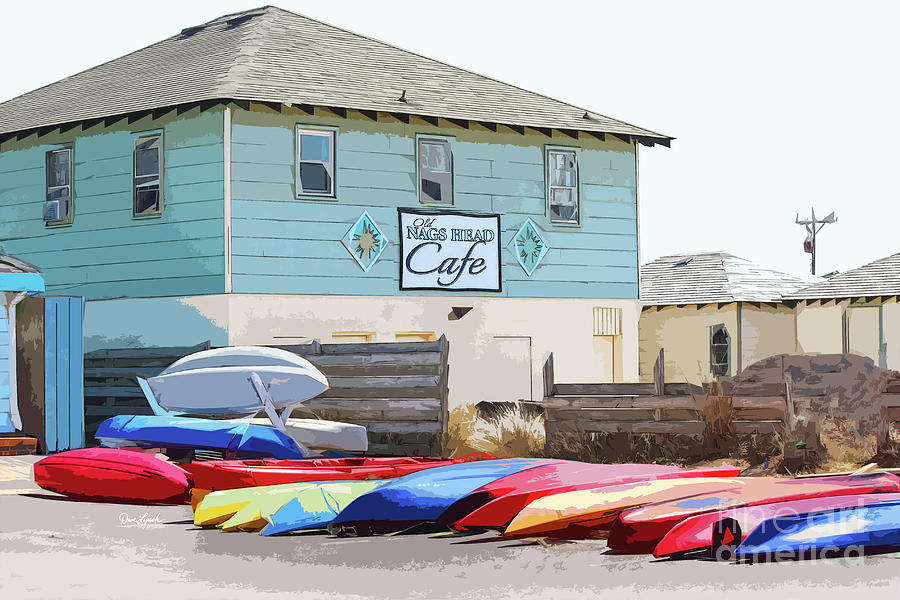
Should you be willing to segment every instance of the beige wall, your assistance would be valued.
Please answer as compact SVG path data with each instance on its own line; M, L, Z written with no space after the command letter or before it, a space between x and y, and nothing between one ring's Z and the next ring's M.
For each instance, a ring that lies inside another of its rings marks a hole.
M762 305L758 307L742 302L741 320L742 326L742 368L746 368L752 364L767 357L778 354L796 352L795 314L793 309L783 305Z
M436 338L445 334L450 343L450 405L487 400L541 399L543 387L542 370L549 353L554 352L556 382L576 382L609 381L614 374L616 381L636 381L638 376L638 302L631 300L490 298L481 297L447 296L321 296L236 294L184 298L124 299L88 303L85 329L91 340L91 350L103 347L192 345L208 339L215 345L276 344L298 344L317 339L324 343L362 341L358 338L334 338L334 332L370 332L372 342L396 342L398 332L434 332ZM598 306L622 309L622 334L618 336L594 336L594 308ZM473 309L459 320L447 319L453 306Z
M883 322L887 356L887 368L895 370L900 370L900 306L895 299L887 302L883 305Z
M716 305L676 307L663 307L642 312L639 325L640 353L640 380L653 381L653 367L661 347L665 349L665 380L671 382L689 382L697 384L710 380L710 327L721 323L725 325L732 339L732 370L735 365L737 318L736 304L732 303L720 308Z
M843 348L842 319L843 305L833 301L823 304L816 303L811 305L801 302L796 306L797 340L797 352L802 353L841 353Z
M450 345L450 405L488 400L542 399L542 369L547 356L554 352L556 382L586 382L606 380L613 368L621 380L637 381L637 334L638 304L631 300L539 299L467 297L309 296L235 294L229 297L229 344L291 344L316 339L326 342L340 341L331 337L334 331L374 331L374 342L395 341L397 331L433 331L437 336L446 335ZM622 333L616 344L595 343L593 333L593 310L595 306L622 308ZM460 320L447 319L453 306L469 306L473 309Z

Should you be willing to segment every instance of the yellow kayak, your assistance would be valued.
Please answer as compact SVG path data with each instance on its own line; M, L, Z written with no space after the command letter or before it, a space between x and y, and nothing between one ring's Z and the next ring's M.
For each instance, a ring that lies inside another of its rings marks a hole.
M377 487L383 481L353 481L306 482L252 487L210 492L199 502L194 510L194 524L203 527L217 526L227 532L237 531L256 532L269 524L272 516L284 506L294 500L298 500L302 506L316 506L329 498L346 496L349 489L359 495Z
M623 510L649 503L667 501L708 493L713 493L741 487L747 480L739 478L688 478L680 479L646 481L559 493L536 499L520 511L505 530L506 535L514 536L553 537L589 537L591 532L606 529Z

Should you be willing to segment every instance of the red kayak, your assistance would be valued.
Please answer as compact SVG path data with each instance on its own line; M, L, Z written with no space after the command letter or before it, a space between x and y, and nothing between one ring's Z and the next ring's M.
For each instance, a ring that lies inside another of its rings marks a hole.
M187 473L177 466L145 453L107 448L91 448L66 451L42 459L34 464L34 481L40 487L75 499L140 504L185 504L189 498L190 481Z
M694 553L708 553L715 556L717 550L724 545L735 547L754 529L768 519L837 509L876 504L883 502L900 502L900 493L875 493L868 494L837 496L741 507L701 514L690 517L679 523L668 532L657 545L653 552L656 558Z
M615 485L648 480L697 477L732 477L738 475L741 469L733 467L725 467L684 471L676 466L644 464L590 464L568 461L534 468L500 479L475 491L483 502L473 502L473 509L458 517L450 526L457 530L476 529L504 529L519 512L534 500L556 493L588 489L608 485Z
M445 459L438 457L410 457L358 458L347 458L266 460L235 460L200 462L196 461L183 466L192 476L194 488L206 490L223 490L257 486L320 481L382 479L394 478L429 468L467 462L467 458Z
M894 475L879 473L798 479L748 478L741 486L725 491L647 505L623 512L612 526L607 544L610 549L638 553L650 553L666 534L681 521L695 515L731 508L828 497L877 493L891 493L900 492L900 480Z

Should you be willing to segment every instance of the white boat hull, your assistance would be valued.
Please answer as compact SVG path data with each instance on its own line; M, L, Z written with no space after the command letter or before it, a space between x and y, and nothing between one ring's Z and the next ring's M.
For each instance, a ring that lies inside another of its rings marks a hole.
M285 430L287 434L300 444L314 450L336 450L348 452L364 452L368 450L367 434L365 426L347 423L317 419L289 418L285 424ZM250 419L251 423L259 425L271 425L270 420L263 418Z

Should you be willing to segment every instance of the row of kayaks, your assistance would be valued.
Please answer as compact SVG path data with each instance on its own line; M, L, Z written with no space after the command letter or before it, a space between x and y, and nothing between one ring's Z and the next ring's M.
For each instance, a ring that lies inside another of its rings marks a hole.
M666 465L613 464L603 465L552 459L473 460L407 457L396 458L212 461L174 465L150 455L125 450L95 449L56 454L35 464L35 482L47 489L80 498L151 503L192 502L195 525L271 535L324 528L333 534L357 536L393 533L428 524L465 532L496 531L509 538L587 539L606 538L610 550L633 553L651 553L658 557L702 556L764 558L776 553L863 551L900 547L900 479L886 472L796 479L739 476L739 469L728 467L686 470Z

